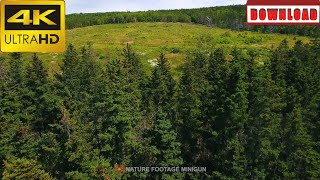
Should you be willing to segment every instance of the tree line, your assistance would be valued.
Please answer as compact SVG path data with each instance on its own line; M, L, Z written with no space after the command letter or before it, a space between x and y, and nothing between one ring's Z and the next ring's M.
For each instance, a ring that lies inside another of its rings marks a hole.
M291 49L285 39L271 54L268 61L261 62L259 51L234 48L228 56L223 49L217 49L211 53L196 52L189 56L177 80L171 75L169 63L164 54L160 55L151 75L147 75L138 57L129 45L125 48L120 59L108 60L106 67L95 56L89 44L78 50L71 44L67 48L60 71L52 76L48 75L47 69L35 53L30 60L19 53L12 53L9 59L0 58L0 159L1 163L0 176L5 179L153 179L320 179L319 139L320 119L320 58L320 43L316 41L306 45L299 41ZM133 167L149 166L184 166L207 167L207 173L136 173L116 174L113 168L115 164Z
M230 6L215 7L192 9L170 10L145 11L137 12L118 12L96 13L87 13L69 14L66 18L66 24L68 29L97 25L108 24L117 24L141 22L172 22L191 23L207 25L213 27L226 28L234 30L247 30L265 33L270 33L293 34L304 36L318 37L320 30L318 26L248 26L246 23L246 5L234 5Z

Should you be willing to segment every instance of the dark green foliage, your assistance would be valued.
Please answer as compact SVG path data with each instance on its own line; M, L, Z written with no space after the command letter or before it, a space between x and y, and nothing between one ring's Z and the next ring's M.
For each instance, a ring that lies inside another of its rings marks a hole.
M246 153L249 159L248 166L249 171L251 172L249 176L253 179L260 179L275 177L281 177L281 171L279 173L281 145L281 122L282 118L281 109L285 108L281 98L279 88L277 88L274 82L271 78L271 73L269 64L259 64L259 62L254 62L254 56L251 60L251 66L248 73L251 84L250 83L249 98L249 119L245 126L248 137L246 147Z
M186 65L185 63L180 81L179 87L177 95L177 111L176 109L177 117L177 126L179 138L182 143L182 154L184 162L184 166L206 166L206 162L208 151L203 136L203 132L204 134L207 128L203 128L205 120L201 118L201 108L205 101L202 96L207 86L207 81L205 77L207 72L207 57L200 53L196 53L193 58L192 56L188 61ZM204 177L202 175L190 173L185 177L193 179L199 179Z
M48 81L48 74L41 61L35 53L32 58L32 62L30 66L26 70L27 75L26 78L26 83L28 94L26 94L26 98L28 99L27 112L34 115L33 119L30 119L30 123L36 132L42 133L49 129L50 124L55 124L60 117L59 102L58 96L54 95L51 89L52 85Z
M229 177L238 178L246 178L246 160L244 147L246 140L244 125L248 119L248 84L247 69L245 65L246 61L239 53L241 53L236 50L233 51L233 61L230 62L225 59L224 52L218 48L211 57L209 61L208 80L208 90L206 93L207 99L204 108L206 108L206 118L210 119L208 126L211 126L206 133L207 139L207 148L213 150L210 155L212 159L213 173L213 177L224 179Z
M191 65L187 64L183 71L183 74L180 81L178 96L178 102L177 112L178 128L180 135L181 140L183 143L183 147L182 149L186 165L191 165L197 163L198 159L195 158L195 154L200 155L201 147L197 144L201 139L201 128L202 123L199 119L200 112L199 108L200 104L200 101L197 94L194 79L195 78L192 73Z
M285 136L287 144L285 150L286 164L288 171L284 175L285 178L302 179L302 178L315 179L320 177L319 169L319 153L314 150L316 145L312 138L309 134L302 116L301 107L295 107L289 115L288 113L288 121L285 130Z
M110 89L110 95L111 101L110 106L108 110L110 114L109 116L110 120L107 129L112 133L110 137L110 145L112 149L110 156L113 157L113 164L131 164L130 157L132 156L134 148L138 148L137 135L133 128L134 128L139 121L141 121L141 112L139 111L141 100L137 84L133 81L131 82L127 81L125 72L124 67L120 61L113 61L108 65L107 69L107 73L109 77L108 85Z
M168 62L164 55L165 54L161 54L159 60L158 58L158 63L152 74L151 80L151 84L150 86L152 90L152 96L155 108L156 111L158 108L162 108L165 112L167 112L171 111L172 107L173 107L172 100L174 93L175 83L172 76L169 71L169 67Z
M160 109L157 110L153 124L152 130L150 134L151 141L150 145L152 146L150 148L155 160L152 165L154 167L160 166L161 167L178 167L182 165L183 161L181 157L181 145L178 141L177 134L174 130L169 119L167 119L167 115ZM160 173L156 175L152 175L153 178L160 179L181 179L184 175L180 173Z
M35 53L25 64L21 53L12 53L9 59L0 58L0 160L3 165L0 169L1 179L234 179L320 179L320 173L320 131L320 96L319 89L320 48L318 40L307 44L298 41L292 49L285 39L270 55L270 60L262 61L260 51L234 48L229 55L220 48L209 54L200 51L188 56L177 82L171 73L168 60L163 53L149 78L140 60L131 47L127 44L120 60L110 60L104 68L93 52L90 44L85 46L79 51L69 45L59 72L53 76L48 75L46 68ZM135 167L168 166L172 167L183 166L207 167L207 172L199 173L133 173L117 174L112 167L117 164ZM171 21L179 21L173 17L164 17ZM127 19L119 16L119 21Z
M314 179L319 178L319 151L317 151L317 143L316 138L311 136L313 128L316 128L317 124L311 123L312 119L308 119L308 114L311 112L318 114L315 109L303 108L300 104L309 105L312 100L317 98L311 98L305 93L312 91L316 94L309 86L314 82L314 73L309 66L312 65L318 64L317 59L309 57L314 54L306 47L310 45L304 45L300 42L297 42L293 50L288 50L286 43L286 41L283 41L274 53L273 57L278 57L272 59L272 63L276 70L272 72L276 84L280 90L281 99L285 104L281 110L282 111L281 132L282 148L280 154L282 173L283 178L305 178ZM305 111L307 115L304 115L303 111Z

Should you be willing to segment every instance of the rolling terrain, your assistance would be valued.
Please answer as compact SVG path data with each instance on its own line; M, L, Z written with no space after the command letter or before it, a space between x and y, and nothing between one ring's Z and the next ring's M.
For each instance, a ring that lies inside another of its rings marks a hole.
M121 54L123 49L127 43L131 45L142 61L146 68L150 70L156 60L159 56L161 52L165 53L173 70L179 67L184 61L188 54L200 50L207 51L212 49L221 48L225 49L229 51L233 48L257 49L264 54L268 54L270 50L276 47L284 39L288 40L291 47L297 39L306 42L310 41L309 37L298 36L294 35L270 34L265 34L256 32L242 31L234 31L226 29L208 27L208 26L183 23L159 23L140 23L118 24L111 24L77 28L71 30L67 30L67 43L73 43L78 49L88 43L92 44L94 50L97 57L103 61L110 59L117 59ZM43 53L38 55L48 65L51 72L57 71L60 63L63 57L63 53Z

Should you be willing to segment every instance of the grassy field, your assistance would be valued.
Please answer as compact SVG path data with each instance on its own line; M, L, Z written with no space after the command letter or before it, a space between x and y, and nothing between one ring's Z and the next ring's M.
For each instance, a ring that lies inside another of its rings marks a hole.
M96 54L102 61L112 58L118 58L121 54L122 50L128 42L137 53L146 67L152 67L155 60L161 52L165 53L170 62L173 69L179 67L184 61L188 53L198 50L212 49L220 47L230 50L234 47L243 48L250 48L259 49L266 54L271 49L275 47L285 38L289 41L290 45L294 44L295 40L301 40L305 42L309 41L309 37L301 37L293 35L265 34L249 32L243 32L233 31L225 29L215 28L199 25L179 23L133 23L129 24L111 24L73 29L67 31L67 43L72 43L78 48L88 43L92 44ZM63 54L55 53L41 53L40 56L47 64L52 73L57 70L61 61Z

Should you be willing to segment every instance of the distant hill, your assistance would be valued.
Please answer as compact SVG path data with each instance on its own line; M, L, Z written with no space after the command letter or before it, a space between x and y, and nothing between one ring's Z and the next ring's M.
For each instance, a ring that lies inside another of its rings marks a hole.
M265 34L256 32L242 31L243 32L219 28L214 28L202 25L186 23L136 23L100 25L73 29L67 31L67 43L72 43L75 47L79 49L88 42L92 44L96 56L102 63L110 60L119 58L123 50L127 43L131 45L141 60L144 66L147 70L151 70L153 64L159 56L162 51L168 59L174 73L179 73L179 67L185 62L186 58L190 53L203 51L207 52L217 48L223 48L228 54L232 48L238 48L257 51L261 53L263 57L267 57L271 50L277 47L280 42L284 39L289 40L289 46L293 46L296 40L301 40L306 43L310 41L311 38L293 35ZM41 53L39 58L46 61L51 72L54 72L59 69L59 65L63 57L63 53Z
M246 5L233 5L231 6L227 6L215 7L192 9L170 10L147 11L135 12L117 12L74 14L67 15L67 28L70 29L95 25L110 24L118 24L140 22L175 22L190 23L201 24L215 27L232 29L233 30L245 30L256 31L266 33L271 33L292 34L315 37L318 37L320 33L320 28L316 26L247 26L246 21Z

